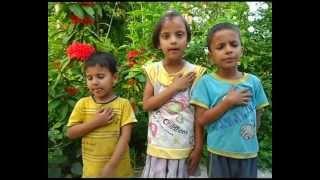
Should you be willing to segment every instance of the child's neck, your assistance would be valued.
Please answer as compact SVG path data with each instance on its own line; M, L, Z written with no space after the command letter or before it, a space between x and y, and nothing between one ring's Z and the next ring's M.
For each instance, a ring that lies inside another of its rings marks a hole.
M233 80L242 78L243 76L242 72L238 71L238 69L236 68L234 69L219 69L217 72L217 74L221 77L225 79Z
M170 60L164 59L163 64L163 65L165 69L168 73L174 73L178 72L184 67L185 61L182 59L174 61L175 60Z
M98 99L98 97L94 97L94 100L95 98L96 103L108 103L109 102L117 96L112 92L110 92L110 93L103 97L99 97Z

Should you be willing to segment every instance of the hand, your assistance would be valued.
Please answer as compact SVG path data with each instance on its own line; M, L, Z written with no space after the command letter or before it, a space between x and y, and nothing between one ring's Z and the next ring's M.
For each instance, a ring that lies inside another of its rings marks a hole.
M191 176L194 174L199 164L201 157L201 151L197 150L194 149L191 153L188 159L188 175Z
M187 73L187 74L183 76L181 73L176 76L172 84L173 87L178 91L184 90L192 85L193 82L196 76L196 73L194 72L191 72Z
M114 176L114 174L115 168L111 165L109 164L111 163L107 163L104 168L103 168L101 173L101 177L110 177Z
M113 119L112 120L113 115L112 110L111 108L106 108L108 109L103 108L103 109L98 110L95 115L95 122L98 127L99 127L112 123Z
M245 105L249 102L251 95L249 91L247 90L237 90L233 88L231 88L224 100L225 101L227 101L231 106L238 105Z

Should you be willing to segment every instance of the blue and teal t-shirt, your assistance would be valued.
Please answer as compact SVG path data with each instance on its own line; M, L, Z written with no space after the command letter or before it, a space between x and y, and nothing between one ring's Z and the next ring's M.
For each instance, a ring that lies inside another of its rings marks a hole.
M212 153L228 157L242 159L256 157L259 149L256 131L256 110L266 106L269 104L261 83L258 77L251 74L245 73L241 79L235 80L227 80L220 77L215 73L211 73L203 76L197 83L192 91L191 104L197 105L206 109L210 109L220 102L227 94L229 90L233 87L237 89L248 89L251 95L252 95L247 105L240 105L232 107L219 118L206 126L207 130L207 142L208 150Z

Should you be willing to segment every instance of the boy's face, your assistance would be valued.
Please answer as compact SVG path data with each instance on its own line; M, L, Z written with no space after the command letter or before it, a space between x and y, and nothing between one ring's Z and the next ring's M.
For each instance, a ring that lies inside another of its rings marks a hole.
M233 30L225 29L226 30L222 30L215 32L214 36L212 37L212 41L211 41L209 54L213 60L213 63L217 65L219 68L226 69L235 68L237 67L237 63L240 62L240 58L242 54L242 48L241 46L239 34Z
M162 25L162 27L159 36L159 47L162 51L164 54L166 59L171 60L178 60L182 59L184 52L185 47L186 49L187 43L187 34L185 25L182 20L181 17L174 17L171 19L167 19Z
M116 75L111 73L108 69L99 65L95 65L97 66L92 66L87 68L86 71L86 81L90 92L92 93L96 100L101 101L103 101L109 98L112 94L112 90L113 86L117 79Z

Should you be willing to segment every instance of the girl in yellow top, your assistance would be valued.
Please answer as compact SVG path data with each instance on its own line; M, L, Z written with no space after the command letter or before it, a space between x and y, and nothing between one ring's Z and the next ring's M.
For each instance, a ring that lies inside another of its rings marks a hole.
M133 176L133 171L130 163L129 148L129 144L132 128L132 123L137 121L131 106L128 100L115 95L112 89L117 79L116 72L116 62L113 56L107 53L95 52L85 63L86 80L88 88L93 96L81 98L76 104L69 119L67 135L71 140L82 136L82 147L83 169L82 177L128 177Z
M149 112L148 137L147 155L145 167L142 173L142 177L159 178L164 178L187 177L193 174L198 164L194 159L192 153L194 142L194 108L189 104L190 90L194 82L205 72L205 68L190 63L183 59L184 51L191 37L190 29L186 21L180 14L175 11L168 11L160 20L156 26L153 35L153 44L155 48L161 49L164 55L164 59L162 61L144 65L144 69L148 80L146 82L143 99L143 106L144 110Z

